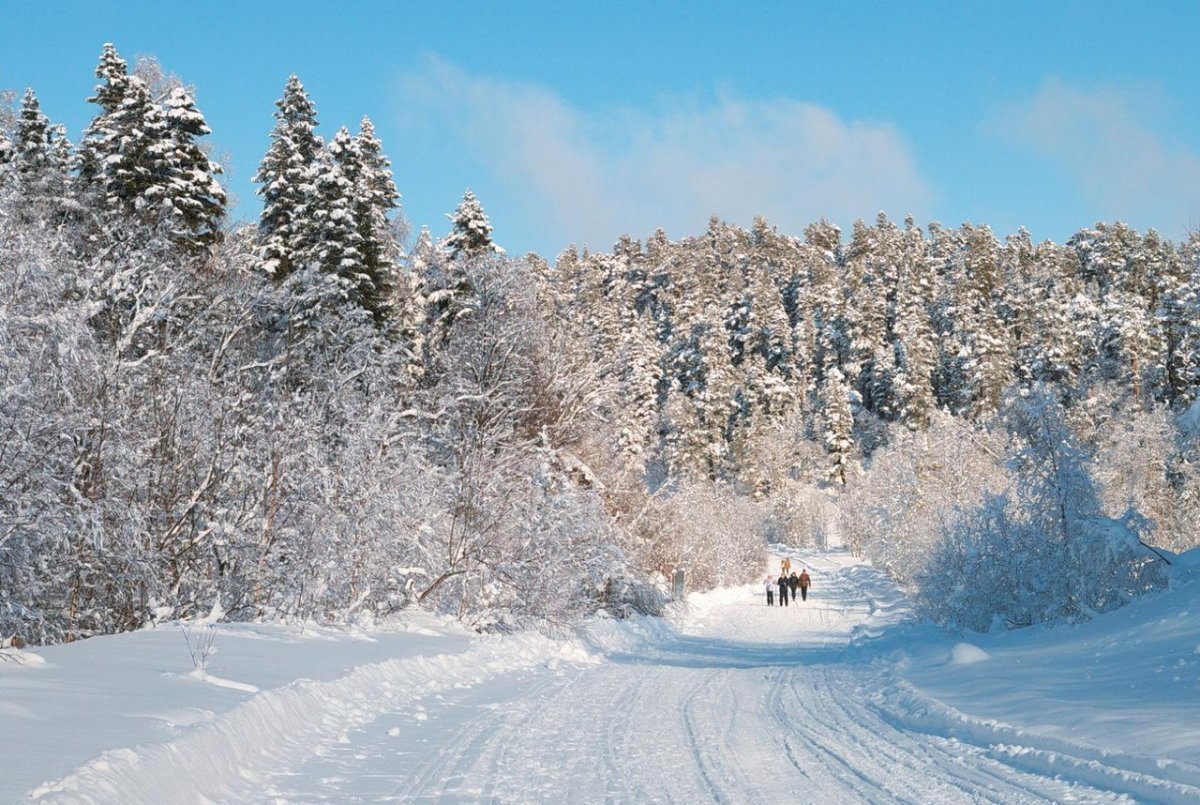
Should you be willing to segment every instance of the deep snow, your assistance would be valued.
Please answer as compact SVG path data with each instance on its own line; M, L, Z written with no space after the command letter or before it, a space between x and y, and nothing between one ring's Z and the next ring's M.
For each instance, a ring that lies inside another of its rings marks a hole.
M665 619L597 620L579 637L561 641L533 634L482 638L429 615L414 614L388 627L353 633L269 625L219 625L206 676L195 672L181 633L173 626L25 652L0 662L0 801L101 802L480 800L511 801L769 800L784 790L800 801L1200 801L1200 583L1181 577L1173 589L1081 626L1032 629L998 635L952 636L912 620L904 596L876 571L843 553L795 556L813 572L811 600L767 609L760 584L690 596Z

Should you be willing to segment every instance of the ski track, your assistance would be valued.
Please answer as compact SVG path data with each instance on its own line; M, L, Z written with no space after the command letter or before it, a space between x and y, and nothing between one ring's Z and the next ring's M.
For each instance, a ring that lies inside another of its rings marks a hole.
M601 648L599 662L577 649L560 654L535 641L526 662L505 661L495 644L476 653L489 667L436 680L413 677L412 686L398 693L411 663L373 672L393 682L373 701L363 700L351 720L323 715L321 737L288 765L273 751L268 766L242 771L245 784L179 801L225 800L228 793L255 802L766 802L774 800L809 802L984 803L1200 801L1200 770L1182 764L1108 755L1027 735L1011 727L972 719L897 679L891 663L862 646L861 636L879 634L899 604L879 577L842 559L805 557L817 584L808 602L769 609L747 591L675 619L675 627L641 636L639 645ZM129 775L148 759L177 754L170 744L130 757L130 750L118 750L41 793L47 801L111 801L112 785L85 790L79 784L122 764Z

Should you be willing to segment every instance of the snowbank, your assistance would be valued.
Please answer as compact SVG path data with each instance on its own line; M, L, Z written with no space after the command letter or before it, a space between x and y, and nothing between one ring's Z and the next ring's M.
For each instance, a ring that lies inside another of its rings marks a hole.
M491 677L541 663L586 660L589 656L578 645L528 634L480 640L464 652L386 661L359 667L342 677L327 682L301 681L256 695L206 723L199 724L177 740L106 751L60 780L43 785L31 792L35 801L60 802L160 803L179 799L183 791L191 799L246 800L273 774L315 754L322 746L373 720L382 710L450 688L478 684Z

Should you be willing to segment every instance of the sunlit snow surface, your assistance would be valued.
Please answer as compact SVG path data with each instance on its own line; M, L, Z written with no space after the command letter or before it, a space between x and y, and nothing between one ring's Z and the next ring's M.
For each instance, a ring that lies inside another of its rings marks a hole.
M814 578L809 601L767 608L761 584L692 596L668 618L594 622L581 639L555 640L536 635L480 638L425 615L365 635L256 625L221 625L205 675L195 673L179 630L168 627L36 651L44 664L0 662L0 747L0 801L90 802L621 801L1033 802L1200 801L1200 584L1183 580L1171 591L1077 628L1027 630L998 636L952 636L912 622L903 596L875 571L844 554L796 555Z

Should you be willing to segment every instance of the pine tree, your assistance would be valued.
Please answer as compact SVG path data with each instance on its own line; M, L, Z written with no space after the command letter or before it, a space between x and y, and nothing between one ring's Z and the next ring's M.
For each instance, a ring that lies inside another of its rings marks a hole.
M653 324L648 312L633 315L622 328L620 342L615 353L621 408L615 413L619 416L618 447L623 456L640 461L640 471L645 471L648 458L653 454L659 418L658 397L663 374L658 346Z
M30 203L62 205L67 181L70 161L70 144L61 125L52 124L41 111L39 103L32 89L27 89L24 95L19 116L14 129L15 141L12 145L11 161L23 194Z
M844 328L849 339L850 358L849 367L858 372L857 385L863 398L863 407L881 418L894 419L896 403L892 396L895 367L895 338L896 303L899 286L899 231L881 212L874 227L867 227L861 222L857 222L852 240L846 251L846 289L847 301Z
M23 96L20 110L14 130L15 142L15 152L13 156L18 172L24 174L43 172L52 158L53 146L51 133L52 129L50 121L42 112L37 98L32 88L27 88Z
M937 344L929 314L934 298L936 277L922 233L909 217L902 237L899 260L895 332L895 359L896 373L893 379L893 397L896 401L898 419L911 429L918 430L926 428L937 405L932 382L937 362Z
M961 293L959 305L959 317L965 362L967 407L972 418L981 418L997 410L1005 391L1015 378L1013 359L1015 352L1005 315L1004 285L998 243L987 226L975 227L968 224L962 227L964 248L961 254Z
M504 254L504 250L494 243L491 236L492 228L478 200L468 187L454 214L446 216L452 221L452 231L444 240L442 246L453 259L463 256L475 256L490 253Z
M822 440L830 458L829 479L836 484L845 485L852 471L854 458L853 415L850 398L851 391L841 371L835 365L826 370L820 391L820 407L822 415Z
M369 279L364 276L362 253L359 248L360 241L352 210L353 187L329 153L323 150L318 156L312 183L314 193L310 202L304 208L312 239L304 242L302 252L306 257L305 263L325 275L336 278L343 299L363 306L362 288L369 285Z
M1187 405L1194 401L1200 382L1200 233L1193 232L1176 255L1162 296L1158 315L1164 335L1164 350L1169 400Z
M343 127L330 143L330 151L342 173L350 183L352 216L357 233L361 264L357 293L362 305L370 311L379 324L387 315L395 281L395 265L392 255L396 248L388 214L399 206L399 198L387 160L370 120L363 117L358 135L352 138Z
M769 262L752 260L747 267L748 276L745 300L749 310L749 336L746 346L746 386L753 411L766 415L775 415L789 409L797 399L790 382L794 374L792 364L791 328L780 291L773 274L774 266Z
M259 226L260 245L258 253L260 268L279 283L303 266L304 247L316 239L305 219L305 209L316 191L313 186L316 164L324 146L314 130L317 124L315 109L298 78L293 74L288 80L281 98L276 102L275 125L271 137L271 144L252 181L262 186L257 190L264 203Z
M690 321L676 325L676 337L667 359L670 385L666 403L667 437L665 455L672 477L696 480L718 478L725 468L729 453L727 433L735 406L735 378L723 327L717 318L717 311L711 310Z
M805 237L810 248L808 271L808 308L805 312L812 322L813 362L819 382L823 382L825 371L830 367L844 367L849 344L843 329L843 310L845 303L841 279L843 257L838 227L822 221L806 228Z
M95 74L102 82L96 86L94 95L86 100L99 106L100 110L83 134L77 153L77 185L82 195L89 195L97 191L110 158L116 153L118 145L115 133L112 129L112 118L122 107L129 90L130 78L126 61L120 57L112 43L105 43Z
M153 222L168 211L165 204L172 177L169 137L165 115L161 107L151 96L149 89L140 79L134 77L129 79L129 90L120 107L109 119L116 142L115 152L104 166L101 183L107 209L133 215L140 215Z
M1018 366L1022 381L1054 383L1073 394L1077 390L1085 358L1084 346L1093 327L1087 320L1090 315L1080 305L1091 303L1084 294L1083 285L1079 277L1078 262L1071 250L1046 242L1034 248L1030 275L1019 281L1018 292L1022 304L1017 306L1018 318L1016 324L1020 338L1016 345Z
M216 176L222 172L221 166L211 161L196 140L211 133L190 92L180 86L170 92L166 101L166 131L168 150L166 157L170 171L163 202L178 241L190 250L203 250L210 247L219 237L225 210L226 194Z

